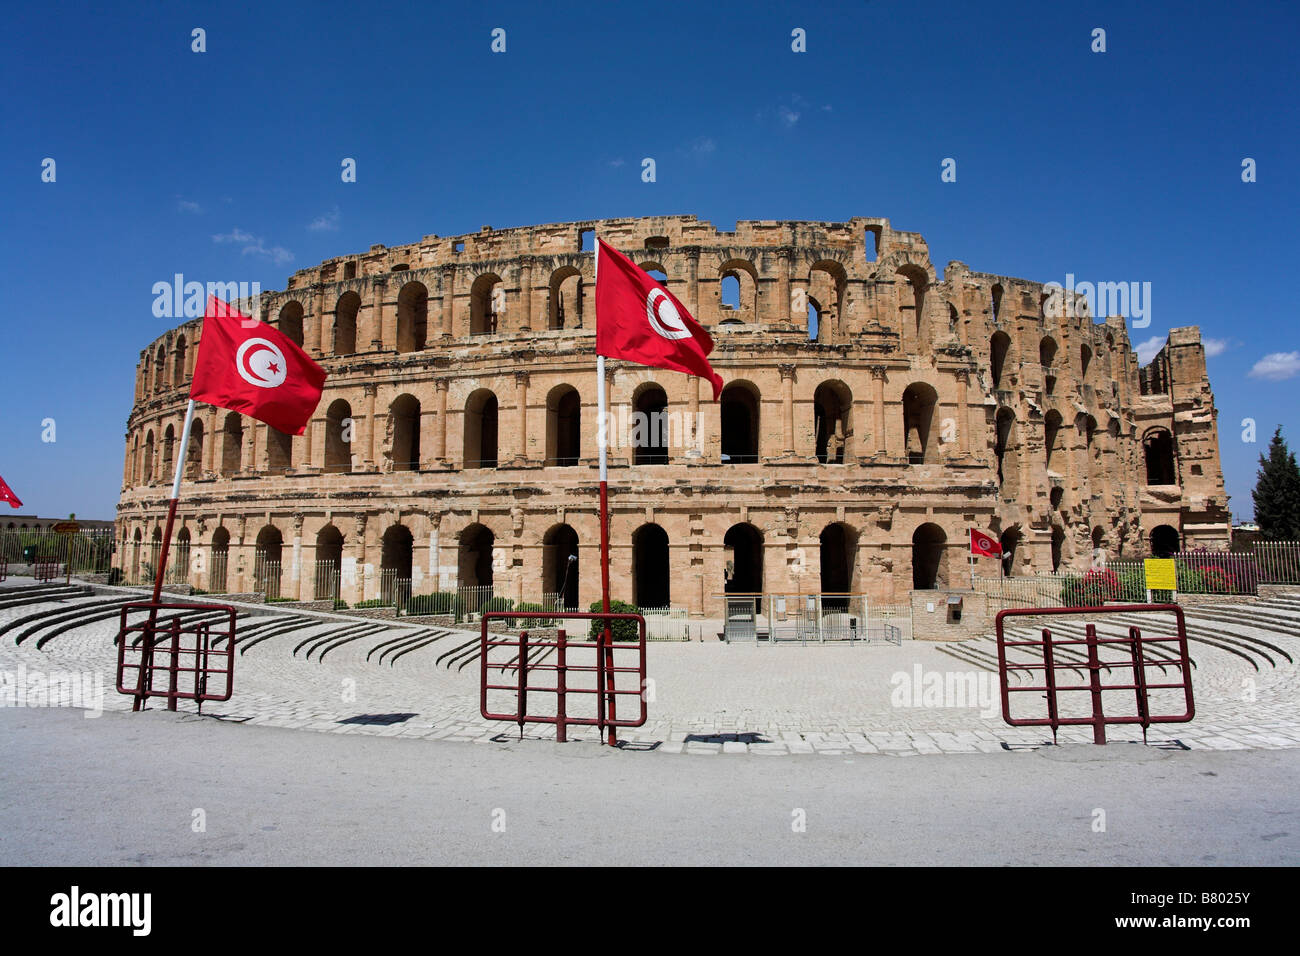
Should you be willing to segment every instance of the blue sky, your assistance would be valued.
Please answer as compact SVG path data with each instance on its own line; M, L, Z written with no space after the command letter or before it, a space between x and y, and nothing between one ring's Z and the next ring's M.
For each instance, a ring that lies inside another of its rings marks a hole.
M1298 139L1295 69L1300 4L1126 3L530 4L67 4L10 6L0 59L0 249L5 292L0 472L25 502L24 512L111 518L122 476L124 430L139 350L172 323L152 316L152 286L178 272L199 280L248 280L281 290L289 273L332 256L480 228L607 217L691 213L729 230L737 219L841 220L876 215L927 238L934 262L1032 279L1151 282L1151 327L1129 330L1135 344L1196 324L1217 351L1209 361L1232 511L1248 517L1257 460L1276 424L1300 447L1300 344L1294 300ZM340 182L341 158L357 159L358 182ZM957 159L957 182L939 181L943 158ZM207 53L191 53L192 28L206 29ZM656 159L657 182L641 182L641 158ZM494 27L506 29L506 53L489 51ZM807 53L791 52L791 30L806 30ZM1257 183L1241 182L1243 158L1257 161ZM1095 27L1106 29L1107 53L1090 51ZM1257 443L1242 441L1244 418L1258 422ZM56 160L56 182L40 181L44 158ZM56 442L41 441L45 418L56 420Z

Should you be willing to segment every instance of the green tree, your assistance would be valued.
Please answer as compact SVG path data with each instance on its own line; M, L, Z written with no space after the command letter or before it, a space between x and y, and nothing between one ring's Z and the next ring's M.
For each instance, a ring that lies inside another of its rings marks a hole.
M1256 486L1252 493L1256 521L1260 528L1261 537L1267 540L1300 540L1300 469L1294 452L1289 451L1279 425L1270 443L1267 456L1261 454Z

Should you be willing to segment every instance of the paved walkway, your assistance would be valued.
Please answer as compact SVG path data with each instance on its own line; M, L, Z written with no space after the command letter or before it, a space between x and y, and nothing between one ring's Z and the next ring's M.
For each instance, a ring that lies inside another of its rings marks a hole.
M648 723L619 733L629 747L685 754L917 754L993 752L1041 745L1052 738L1047 728L1011 728L1001 720L992 672L951 656L941 644L907 641L903 645L747 646L712 643L651 643L648 654ZM319 661L293 652L306 636L338 625L339 618L322 616L319 624L260 642L237 659L234 698L227 704L208 704L204 713L230 721L331 733L486 742L519 736L516 725L485 721L479 713L477 660L460 669L438 661L447 651L476 637L472 632L450 632L395 661L365 660L380 637L343 645ZM1274 666L1264 666L1208 644L1193 642L1197 715L1193 723L1152 726L1150 743L1196 750L1300 748L1300 668L1276 655ZM16 646L11 635L0 638L0 671L71 671L102 675L105 710L128 710L131 701L113 691L116 621L88 624L52 638L39 651L30 640ZM1261 630L1258 634L1300 660L1300 615L1295 634ZM1110 740L1142 740L1140 727L1111 727ZM1060 742L1089 742L1091 729L1062 728ZM936 684L969 692L965 700L925 693ZM552 728L529 724L525 737L554 737ZM34 610L0 609L0 625ZM593 728L571 729L570 739L595 739ZM967 642L976 659L988 642ZM51 605L69 609L80 602L74 598Z

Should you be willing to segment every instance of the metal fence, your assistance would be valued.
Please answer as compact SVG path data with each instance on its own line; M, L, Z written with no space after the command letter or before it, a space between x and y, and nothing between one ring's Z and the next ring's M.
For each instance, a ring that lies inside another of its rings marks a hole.
M110 570L116 545L112 528L86 529L72 534L19 529L0 531L0 555L9 563L9 574L22 573L17 569L36 560L57 560L74 574L83 573L106 573Z
M229 552L224 549L218 550L214 549L211 554L208 589L212 593L224 593L227 589L227 575Z
M811 643L846 642L851 643L879 641L902 644L904 622L910 637L911 607L888 605L874 610L865 594L853 593L791 594L786 593L740 594L721 595L724 609L723 638L726 642Z
M255 552L254 569L254 582L253 589L255 593L261 593L266 601L278 600L281 596L281 560L268 558L261 550Z
M657 608L639 608L638 612L645 618L647 639L654 641L674 641L689 640L689 612L685 607L675 606L666 606Z
M341 570L337 561L326 560L316 560L315 565L313 594L314 600L332 600L336 602L340 600L341 586Z
M1256 541L1251 552L1256 561L1259 584L1300 584L1300 541Z

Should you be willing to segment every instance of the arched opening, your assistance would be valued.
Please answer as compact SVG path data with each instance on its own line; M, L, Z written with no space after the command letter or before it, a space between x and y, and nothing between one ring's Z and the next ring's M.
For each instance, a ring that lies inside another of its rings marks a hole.
M199 478L202 473L204 438L205 431L203 421L196 417L191 424L189 443L186 458L185 478L192 480Z
M1043 370L1045 394L1049 395L1054 394L1057 376L1057 371L1055 364L1058 345L1052 337L1046 336L1040 342L1040 364Z
M1091 535L1092 546L1094 551L1094 563L1096 563L1097 558L1102 556L1098 552L1102 552L1105 546L1105 529L1099 525L1093 528Z
M1172 436L1167 429L1154 429L1146 434L1143 439L1146 480L1146 485L1177 485Z
M228 477L240 473L242 466L243 428L241 416L236 412L230 412L224 419L221 474Z
M1080 364L1081 380L1086 380L1092 358L1092 349L1086 344L1080 345Z
M726 594L758 595L762 593L764 580L763 555L763 536L752 524L742 523L731 527L724 536L724 590ZM756 609L761 601L761 597L755 597Z
M661 608L671 606L671 577L669 539L665 530L657 524L644 524L634 532L632 541L633 549L633 603L640 608Z
M825 527L820 536L820 590L822 594L846 594L854 591L855 564L859 535L850 527L840 521Z
M161 558L162 538L162 530L156 526L153 531L150 546L149 560L147 566L147 577L150 582L155 580Z
M1011 343L1010 337L1004 332L999 331L994 333L990 340L991 370L994 389L1002 389L1002 381L1005 364Z
M904 431L909 464L933 463L938 460L937 443L932 438L932 425L938 398L936 390L930 385L923 383L914 383L905 390L902 398Z
M1058 445L1058 439L1063 422L1061 414L1054 409L1048 412L1044 419L1044 436L1045 464L1048 469L1052 468L1054 454Z
M543 538L542 561L543 595L556 595L558 609L577 609L579 605L579 539L573 528L565 523L549 528Z
M397 471L416 471L420 470L421 450L420 434L421 408L419 401L408 393L397 397L389 407L389 427L390 433L392 470Z
M946 586L948 580L946 534L937 524L925 523L915 530L912 539L913 590L928 590Z
M142 484L148 484L152 482L154 478L155 439L152 430L146 433L144 447L144 454L142 466Z
M266 525L259 533L256 540L254 555L254 591L264 595L267 600L279 598L282 566L282 532L273 525Z
M843 294L847 284L847 275L841 263L830 260L823 260L813 264L810 271L808 292L810 304L815 302L817 311L815 326L810 321L809 338L827 345L835 340L842 312Z
M504 307L504 292L501 278L495 274L489 273L477 277L471 287L470 301L471 309L470 335L486 335L495 334L498 330L499 315Z
M292 458L293 436L268 425L267 430L267 452L268 470L270 474L285 474L292 466Z
M926 342L928 329L924 328L925 300L928 283L928 277L924 270L914 265L904 265L897 270L897 275L903 279L904 284L900 286L899 305L903 327L907 336L917 343Z
M719 268L720 287L719 318L722 323L740 323L755 322L757 315L757 273L751 261L742 259L734 259L726 262Z
M177 535L175 553L170 562L168 578L174 583L188 583L190 574L191 554L191 535L188 528L182 528Z
M354 291L349 291L341 295L337 302L335 310L333 348L334 355L349 355L357 352L357 320L362 301L360 295Z
M1058 572L1062 566L1064 555L1065 531L1060 525L1054 525L1052 529L1051 550L1052 572Z
M129 569L129 583L133 583L140 582L143 578L141 562L142 560L142 534L141 530L137 528L134 534L133 541L133 549L131 561L131 565Z
M175 435L174 426L169 424L163 433L160 476L163 481L170 480L174 471L174 455Z
M398 296L398 310L396 336L396 346L398 353L405 353L421 351L427 348L428 289L422 282L412 281L405 284L401 289Z
M721 276L719 295L720 295L720 307L723 312L736 311L740 309L740 282L738 276L732 273Z
M183 385L188 378L187 361L187 343L184 336L180 336L177 341L175 351L172 375L172 382L178 386Z
M850 419L852 404L852 394L847 385L839 381L829 381L819 384L814 394L814 416L815 452L818 462L824 464L844 464L848 439L851 434Z
M467 401L464 418L464 468L496 468L498 464L498 404L496 396L489 389L479 389L472 393Z
M634 465L668 464L669 423L666 411L668 402L666 394L662 388L654 384L647 384L638 389L634 395L633 406L634 415L631 434L629 440L633 447Z
M1000 315L1001 305L1004 293L1003 286L999 283L995 283L991 289L991 294L992 316L995 323L1000 320Z
M809 294L806 298L807 303L806 324L807 339L814 342L818 341L821 332L823 320L823 310L821 304L815 296Z
M1172 526L1165 524L1153 528L1150 535L1150 552L1154 557L1163 558L1170 558L1180 550L1180 535L1178 530Z
M995 454L997 462L997 473L1000 490L1013 493L1018 485L1018 471L1015 466L1015 457L1013 453L1010 463L1007 459L1008 452L1013 449L1015 440L1015 414L1010 408L1002 407L997 410L995 425Z
M380 598L385 604L404 607L410 597L412 572L413 538L411 531L401 524L394 524L385 531L381 541Z
M304 307L295 300L291 300L282 306L278 314L277 327L279 331L300 347L303 347L304 337L303 321L304 315Z
M340 594L342 557L344 540L342 534L332 523L324 527L317 533L315 555L314 600L338 600Z
M493 562L494 534L482 524L473 524L466 528L459 537L458 558L458 579L461 587L491 587L493 583Z
M225 593L228 587L227 580L227 573L230 535L228 530L222 526L216 529L213 535L211 550L211 559L209 563L209 579L208 590L213 593Z
M134 437L133 444L129 456L127 482L128 486L134 486L141 483L140 474L141 462L140 458L141 452L141 440L138 431Z
M352 434L353 422L349 403L341 398L331 403L326 414L325 454L324 469L325 473L345 473L352 471L352 463L350 445Z
M575 466L579 464L581 452L581 401L579 393L571 386L561 384L550 390L547 403L546 466Z
M154 358L155 374L154 388L155 392L162 392L167 387L166 372L166 353L163 345L159 345Z
M757 394L748 383L733 382L724 387L720 397L721 449L722 462L735 464L752 463L758 462L759 448L758 441L760 421L760 412Z
M578 327L582 325L583 286L581 273L576 267L566 266L554 271L550 281L548 320L548 328L554 330Z
M1014 576L1016 567L1016 555L1022 539L1022 533L1018 526L1013 526L1001 532L1000 543L1002 549L1001 562L1001 570L1004 577Z

